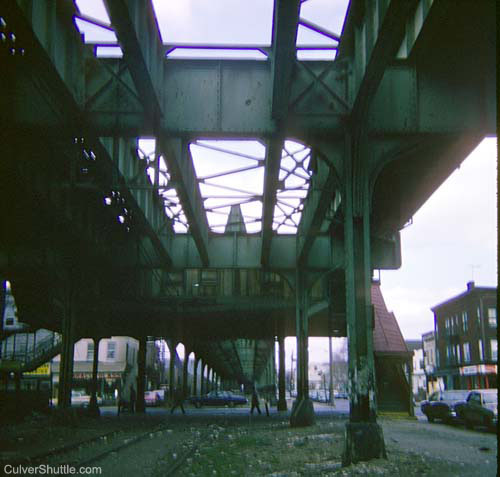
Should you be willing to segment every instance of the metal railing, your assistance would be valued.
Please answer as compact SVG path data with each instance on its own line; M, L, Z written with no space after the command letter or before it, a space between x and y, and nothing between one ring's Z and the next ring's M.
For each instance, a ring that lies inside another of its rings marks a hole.
M60 352L62 337L60 334L52 331L45 330L41 338L37 339L37 333L39 336L41 330L34 332L21 332L15 333L3 339L0 343L0 360L5 366L5 362L15 362L20 364L22 371L29 371L49 360Z

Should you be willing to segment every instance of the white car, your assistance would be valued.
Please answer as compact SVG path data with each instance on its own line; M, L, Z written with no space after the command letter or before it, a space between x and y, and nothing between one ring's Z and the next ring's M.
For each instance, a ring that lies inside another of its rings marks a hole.
M71 395L71 404L72 406L81 407L88 407L90 403L91 396L86 394L83 390L72 390ZM97 398L97 403L98 405L102 404L102 398L98 397Z
M89 405L90 401L90 395L86 395L83 391L77 391L73 390L71 393L71 402L72 406L76 406L85 407Z

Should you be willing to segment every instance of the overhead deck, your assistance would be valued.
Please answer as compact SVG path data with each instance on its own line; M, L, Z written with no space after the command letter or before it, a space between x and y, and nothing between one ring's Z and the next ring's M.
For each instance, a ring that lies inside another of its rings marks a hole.
M495 3L440 0L351 0L343 29L338 36L301 17L299 0L275 2L271 46L254 48L264 55L263 61L238 60L176 59L167 55L176 45L162 45L152 5L148 1L106 0L105 5L123 58L96 57L97 44L85 44L74 20L83 16L72 2L7 0L0 7L2 43L0 49L2 64L0 107L2 155L0 163L2 233L0 239L0 272L11 281L23 322L60 330L68 314L75 316L77 336L123 334L163 336L213 359L219 373L241 375L265 368L278 335L296 335L304 354L308 336L349 336L352 364L359 372L363 356L371 356L370 311L369 285L372 269L399 269L401 262L399 231L433 192L487 134L495 134ZM216 234L208 220L207 200L202 191L189 145L207 139L256 139L265 147L263 191L253 198L262 205L258 232L248 233L241 218L239 226ZM276 205L286 188L280 174L287 140L294 140L310 150L306 161L292 157L305 181L300 199L286 218L297 233L277 233ZM296 40L298 24L310 28L335 41L336 59L328 61L298 61ZM257 339L253 365L241 363L239 351L221 340ZM188 232L176 233L176 216L166 216L164 191L174 191ZM202 292L193 289L204 284L189 280L190 274L215 271L216 281ZM139 137L155 138L155 151L151 160L138 151ZM241 293L241 276L252 273L255 291ZM269 294L270 276L282 279L278 293ZM168 169L168 182L160 184L160 156Z

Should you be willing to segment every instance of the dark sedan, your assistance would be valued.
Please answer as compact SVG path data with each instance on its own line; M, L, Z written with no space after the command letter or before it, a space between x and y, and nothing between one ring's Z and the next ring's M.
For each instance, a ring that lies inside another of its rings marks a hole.
M423 413L427 418L429 422L433 422L436 419L446 422L452 422L453 420L461 418L461 411L468 394L468 390L446 390L433 392L428 400L423 401L421 404L421 409Z
M228 391L212 391L205 395L201 396L192 396L187 399L187 403L188 402L199 408L203 406L226 406L233 407L237 405L244 405L248 403L248 401L245 397L234 394Z
M466 428L472 428L475 426L484 426L492 430L496 428L498 420L498 397L496 389L486 389L482 390L474 390L469 393L466 402L461 411L462 411L465 422Z

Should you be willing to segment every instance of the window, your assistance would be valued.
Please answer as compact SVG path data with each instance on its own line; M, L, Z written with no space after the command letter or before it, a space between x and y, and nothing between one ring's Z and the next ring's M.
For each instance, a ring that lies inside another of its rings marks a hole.
M481 403L481 399L479 394L477 393L471 393L466 401L480 404Z
M116 342L112 341L109 341L107 344L107 359L115 359L116 351Z
M455 351L456 361L458 363L460 363L461 359L460 346L458 343L455 347Z
M450 345L446 346L446 360L447 364L451 363L452 359L452 353L453 355L452 347L453 346Z
M488 308L488 322L490 327L497 327L497 317L496 308Z
M91 341L90 340L87 344L87 355L86 360L89 361L93 361L94 351L94 343Z
M8 318L5 320L5 324L8 326L14 325L14 318Z
M479 358L480 360L484 360L484 352L483 343L480 339L479 342Z
M493 360L497 360L497 339L492 339L490 340L491 358Z
M468 314L465 310L462 314L463 324L463 330L465 334L468 330Z
M480 325L481 319L480 307L478 305L477 310L477 315L478 325Z
M464 343L463 344L463 359L465 363L469 363L470 361L470 346L468 342Z

